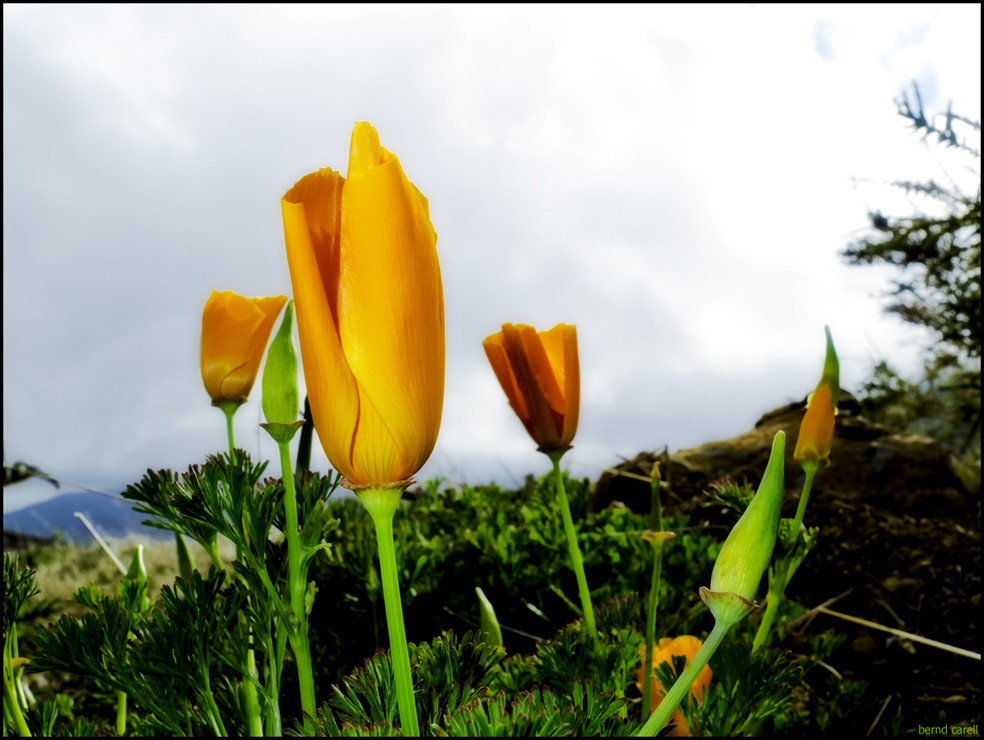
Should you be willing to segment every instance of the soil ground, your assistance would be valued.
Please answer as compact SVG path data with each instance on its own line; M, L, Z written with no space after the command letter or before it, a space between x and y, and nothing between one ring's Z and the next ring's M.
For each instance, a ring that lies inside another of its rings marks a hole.
M980 652L981 546L979 525L974 531L954 519L899 516L861 501L858 496L823 489L823 471L811 496L805 524L821 527L819 542L806 558L787 589L787 596L810 609L847 591L851 591L829 609L922 636L974 652ZM824 614L802 622L796 637L784 645L796 653L797 641L830 628L849 637L824 663L845 678L869 683L860 703L824 735L881 736L899 713L899 731L904 734L928 734L927 729L949 727L947 734L977 734L980 721L981 661L908 640ZM727 521L720 509L700 508L701 494L683 499L671 497L665 511L671 515L686 513L703 522ZM808 693L805 686L812 685L824 693L820 684L830 678L819 665L806 675L798 693L801 698ZM793 517L800 490L788 490L783 515Z

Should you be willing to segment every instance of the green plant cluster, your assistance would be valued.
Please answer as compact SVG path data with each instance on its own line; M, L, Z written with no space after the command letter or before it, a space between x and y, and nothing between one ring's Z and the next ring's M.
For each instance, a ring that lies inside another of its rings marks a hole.
M277 731L302 736L383 736L400 733L371 520L357 499L332 495L338 479L305 472L295 478L303 542L311 549L308 606L319 708L315 717L301 713L292 686L296 678L285 637L293 614L276 598L286 577L282 481L261 478L263 470L238 449L178 476L168 471L150 473L127 493L157 524L208 545L220 534L237 544L234 576L218 567L164 587L152 609L140 610L147 586L124 580L116 594L107 595L97 586L80 589L75 599L89 611L42 627L20 647L32 659L28 671L82 677L63 684L26 713L33 734L65 736L112 732L112 691L129 696L128 734L218 736L246 734L245 685L250 675L246 650L251 643L259 668L253 681L266 703L279 694ZM494 485L441 490L436 480L401 505L394 526L419 725L425 736L625 736L641 726L638 679L644 624L641 602L650 581L651 548L641 537L648 519L621 507L591 513L588 481L565 479L592 592L599 637L596 643L582 620L562 526L552 506L553 481L548 476L509 491ZM740 734L803 726L790 702L801 668L779 650L749 651L753 627L747 620L735 628L711 664L717 678L703 705L685 705L688 720L710 730ZM664 557L657 636L706 635L711 620L696 591L709 580L721 541L683 519L666 519L666 528L679 533ZM5 631L32 592L33 574L5 562ZM504 647L490 645L481 631L476 585L489 597L502 628ZM743 497L736 488L717 492L739 504ZM79 701L60 699L71 685ZM87 717L73 715L73 707L85 706Z

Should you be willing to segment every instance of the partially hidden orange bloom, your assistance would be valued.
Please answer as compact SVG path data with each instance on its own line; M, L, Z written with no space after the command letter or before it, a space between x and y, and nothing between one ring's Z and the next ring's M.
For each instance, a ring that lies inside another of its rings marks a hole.
M828 385L824 385L812 395L801 425L794 454L794 459L818 461L828 459L834 434L835 413L830 389Z
M427 460L436 442L442 417L445 360L443 292L435 236L426 199L407 178L398 159L380 145L377 131L367 123L357 123L352 134L347 179L327 168L303 177L281 199L287 254L294 296L305 380L314 423L328 459L350 488L379 488L407 482Z
M548 331L537 332L532 326L505 323L501 331L486 338L483 343L486 354L511 406L541 451L568 449L577 431L580 387L576 329L575 325L559 324Z
M203 310L200 360L203 383L214 405L227 401L245 402L255 381L268 340L277 318L287 300L286 296L247 298L230 291L222 293L213 290Z
M702 641L692 636L686 635L675 638L663 637L655 647L653 661L654 672L663 662L672 664L672 656L685 656L688 666L702 646ZM708 689L714 674L709 665L705 665L690 689L693 697L699 701L703 701L703 695ZM681 710L677 708L671 715L671 721L677 725L668 735L687 737L691 735ZM660 682L653 678L651 713L655 711L664 698L661 692L665 690ZM643 689L643 672L641 666L636 673L636 683L641 693ZM644 661L645 657L645 645L640 651Z

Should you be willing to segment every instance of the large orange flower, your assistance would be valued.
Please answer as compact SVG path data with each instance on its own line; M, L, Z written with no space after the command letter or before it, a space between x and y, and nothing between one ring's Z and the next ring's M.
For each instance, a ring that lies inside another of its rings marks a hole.
M483 343L487 356L511 406L541 451L568 449L577 431L579 408L579 369L576 330L575 325L559 324L550 330L537 333L533 326L502 324L501 331L486 338Z
M654 670L664 662L672 664L672 656L685 656L688 666L702 646L702 641L692 636L687 635L674 638L663 637L655 647L653 659ZM702 701L704 692L708 691L713 675L710 665L705 665L691 688L691 692L697 701ZM690 736L690 732L681 710L677 708L671 716L671 721L677 725L668 736ZM661 692L665 689L658 680L653 678L651 713L655 711L664 698ZM643 689L643 672L641 666L636 673L636 683L641 693ZM640 651L644 661L645 657L645 645Z
M353 488L377 488L407 480L425 463L435 444L442 416L445 360L443 293L434 230L430 221L427 199L409 182L397 158L380 145L376 130L367 123L356 123L352 136L347 179L327 168L303 177L281 200L289 268L294 294L304 373L315 427L329 460Z
M287 300L286 296L247 298L231 292L212 292L203 310L201 344L201 371L205 387L215 406L224 401L245 401L255 381L270 334L280 312Z

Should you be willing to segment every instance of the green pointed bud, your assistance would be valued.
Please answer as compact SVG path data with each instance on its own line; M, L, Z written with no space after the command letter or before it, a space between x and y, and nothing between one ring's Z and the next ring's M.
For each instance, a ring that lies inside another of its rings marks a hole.
M770 562L777 536L783 503L785 434L780 430L775 436L768 464L757 493L727 538L714 566L709 590L701 588L701 596L717 620L729 624L735 623L751 611L763 575Z
M139 581L145 583L147 582L147 572L143 556L143 545L138 545L128 570L124 579Z
M289 441L303 424L303 420L298 421L299 401L297 382L297 358L293 342L293 325L294 303L291 299L287 304L281 324L277 334L271 343L264 372L262 384L262 408L268 423L260 425L279 443Z
M294 304L291 299L287 304L279 330L269 348L262 384L262 408L267 422L275 424L293 424L297 419L299 411L299 400L297 384L297 358L293 343L293 326Z
M186 542L180 533L175 532L176 546L179 575L187 582L191 584L193 567L193 561Z
M503 647L503 642L501 628L495 614L493 607L480 587L476 587L475 590L478 597L480 608L480 620L481 630L488 635L487 639L490 645L501 648Z
M826 342L827 344L825 362L822 376L814 392L818 391L825 385L829 386L831 393L833 406L836 416L840 393L839 378L839 361L834 346L829 326L825 325Z

